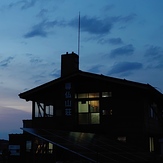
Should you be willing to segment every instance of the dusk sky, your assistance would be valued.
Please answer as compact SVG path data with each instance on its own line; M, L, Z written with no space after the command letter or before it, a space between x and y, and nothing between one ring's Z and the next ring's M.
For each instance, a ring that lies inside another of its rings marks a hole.
M163 0L73 0L1 0L0 3L0 92L0 139L8 139L8 134L17 133L22 133L22 119L31 119L31 103L19 98L18 94L52 80L60 77L61 58L61 54L74 52L78 54L78 29L79 11L80 13L80 48L79 61L81 70L123 79L144 83L149 83L163 94L163 4Z

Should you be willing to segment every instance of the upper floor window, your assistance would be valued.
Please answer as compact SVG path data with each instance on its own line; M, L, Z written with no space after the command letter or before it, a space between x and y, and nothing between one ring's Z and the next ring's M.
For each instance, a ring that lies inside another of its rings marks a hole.
M102 115L112 115L112 110L109 106L108 108L108 103L107 106L104 106L105 105L101 103L101 105L100 104L100 101L105 100L103 101L107 101L109 99L105 97L112 97L112 92L96 92L94 93L83 93L75 94L75 98L77 99L78 113L78 120L79 124L100 124L100 106L101 106L102 106Z
M102 92L102 97L112 97L112 92Z
M78 99L85 98L99 98L99 93L82 93L78 94L75 94L75 98L80 98Z
M152 118L156 119L157 120L158 119L157 115L158 117L157 113L158 115L157 111L158 113L157 104L154 103L150 105L149 112L149 117Z
M97 100L93 100L91 101L78 101L78 112L79 124L99 124L100 122L99 104L99 101Z
M36 102L35 103L35 109L34 107L35 111L35 117L52 117L53 115L53 106L51 105L47 105L42 103Z

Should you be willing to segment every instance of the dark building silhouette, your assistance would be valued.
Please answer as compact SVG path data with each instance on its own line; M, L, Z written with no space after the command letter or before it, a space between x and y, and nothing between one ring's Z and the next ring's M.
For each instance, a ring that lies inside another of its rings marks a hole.
M8 140L0 139L0 162L4 162L8 161L9 155L10 155L10 151L8 150L9 142Z
M98 162L103 163L107 162L111 163L120 162L159 162L163 153L163 119L162 115L163 107L163 94L150 85L102 75L86 72L79 70L79 57L76 53L67 54L61 55L61 77L25 92L19 94L19 97L28 101L32 101L32 120L23 120L23 131L21 142L17 142L22 150L22 153L20 152L21 159L25 159L28 162L44 162L48 159L49 162L65 161L76 162ZM10 135L9 139L11 145L14 144L14 140L16 139L16 135Z

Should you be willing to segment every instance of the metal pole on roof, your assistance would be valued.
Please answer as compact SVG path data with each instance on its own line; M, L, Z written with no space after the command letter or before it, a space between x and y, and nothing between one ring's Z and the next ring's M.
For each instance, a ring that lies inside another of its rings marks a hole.
M78 56L80 53L80 11L79 13L78 26Z

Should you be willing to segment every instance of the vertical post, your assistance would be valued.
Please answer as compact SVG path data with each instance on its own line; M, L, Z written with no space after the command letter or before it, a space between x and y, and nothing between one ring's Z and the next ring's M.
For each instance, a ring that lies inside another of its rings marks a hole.
M78 26L78 56L80 53L80 13L79 11L79 15Z
M34 119L36 115L35 114L35 103L36 102L32 101L32 119Z

